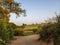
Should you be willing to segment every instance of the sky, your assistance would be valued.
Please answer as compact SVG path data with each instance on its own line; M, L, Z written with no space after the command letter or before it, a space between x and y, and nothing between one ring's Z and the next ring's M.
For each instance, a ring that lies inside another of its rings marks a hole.
M11 22L15 23L16 25L20 25L24 23L25 24L32 24L41 23L50 18L54 17L55 16L55 12L58 13L60 13L60 0L14 0L17 2L21 3L21 8L26 10L26 14L27 16L25 18L22 14L20 17L16 18L16 14L11 14L10 21Z

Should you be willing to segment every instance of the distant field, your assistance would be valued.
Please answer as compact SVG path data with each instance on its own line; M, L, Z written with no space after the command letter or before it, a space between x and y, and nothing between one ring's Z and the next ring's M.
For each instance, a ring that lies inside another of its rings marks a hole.
M33 31L24 31L24 35L30 35L34 34Z
M16 28L16 30L22 30L26 31L27 30L37 29L39 29L37 28L42 26L40 24L36 24L34 25L27 25L23 28Z
M19 32L23 31L24 36L25 35L29 35L34 34L39 32L41 27L41 24L37 24L33 25L25 25L25 27L24 28L20 27L15 29L16 30Z
M37 25L26 25L24 29L23 28L24 31L29 30L38 29L38 27L42 25L39 24L35 24Z

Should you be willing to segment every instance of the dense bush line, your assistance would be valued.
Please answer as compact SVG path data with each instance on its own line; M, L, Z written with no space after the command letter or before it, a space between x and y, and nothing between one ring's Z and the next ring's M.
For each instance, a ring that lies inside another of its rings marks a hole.
M40 36L39 40L46 41L47 43L51 42L51 38L54 44L55 45L60 45L60 15L57 15L55 18L56 22L51 23L53 22L51 22L45 23L42 27L41 31L39 33ZM54 21L54 20L53 19L53 21Z

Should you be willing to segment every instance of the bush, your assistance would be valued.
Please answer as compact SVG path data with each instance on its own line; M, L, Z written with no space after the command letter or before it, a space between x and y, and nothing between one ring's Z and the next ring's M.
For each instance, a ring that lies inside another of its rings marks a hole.
M32 30L35 34L37 31L37 29L32 29Z
M48 24L43 26L41 31L39 33L40 35L40 39L38 40L46 41L48 44L50 41L51 35L51 31L49 31L49 29L50 25Z
M15 36L23 36L24 34L23 35L24 31L21 31L15 30L14 33Z
M9 40L8 35L7 29L6 31L4 28L4 26L2 20L0 23L0 39L2 40L1 44L4 40L6 44L7 40Z
M51 40L52 38L54 45L60 45L60 15L56 16L56 22L54 23L49 22L51 23L47 23L43 26L41 31L39 32L40 36L39 40L41 40L45 41L50 42L50 38Z
M5 29L6 27L5 28L3 23L5 22L0 22L0 44L2 45L6 45L7 41L8 43L11 37L12 39L13 35L13 32L12 27L8 29L7 27L7 30Z
M9 28L8 30L9 34L9 39L12 39L14 35L14 31L13 28Z

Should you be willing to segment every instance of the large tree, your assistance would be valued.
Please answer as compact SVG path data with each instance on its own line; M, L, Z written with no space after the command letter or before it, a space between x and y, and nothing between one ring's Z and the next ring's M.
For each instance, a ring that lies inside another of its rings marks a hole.
M20 14L24 14L25 15L26 14L25 10L23 10L20 6L19 7L20 3L18 3L13 0L0 0L0 16L6 23L9 19L9 15L8 14L12 13L16 13L18 17L19 15Z
M11 13L16 13L18 17L20 13L21 14L25 14L24 15L26 14L25 10L23 10L20 6L19 7L20 3L18 3L13 0L0 0L0 19L4 21L5 23L4 24L6 29L7 27L7 26L9 19L10 16L8 15Z
M11 26L9 25L9 17L11 16L9 15L10 13L16 13L18 17L21 14L25 15L26 14L25 9L23 9L20 7L21 4L14 1L14 0L0 0L0 23L2 21L2 23L1 24L4 25L2 26L3 29L0 30L0 33L3 30L2 34L0 36L6 42L9 39L9 36L8 33L12 34L10 32L12 31L9 32L9 30L11 30L12 29ZM2 35L2 34L4 34ZM9 29L8 29L9 28Z

